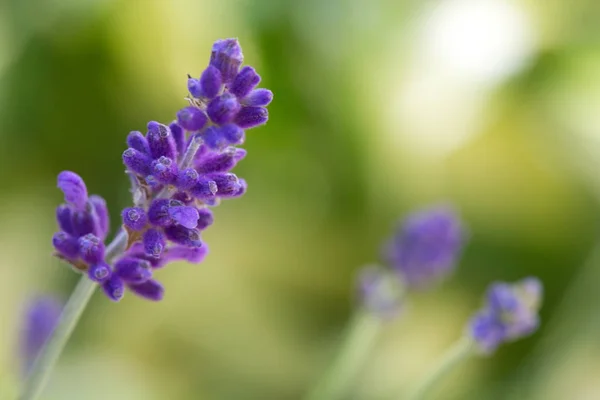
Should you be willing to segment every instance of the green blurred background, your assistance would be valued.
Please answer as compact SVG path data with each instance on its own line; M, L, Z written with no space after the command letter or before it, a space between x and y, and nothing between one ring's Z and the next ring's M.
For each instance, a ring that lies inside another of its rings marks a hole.
M128 131L143 130L148 120L170 121L185 102L187 73L198 76L207 63L212 42L222 37L239 37L248 64L256 67L275 96L268 125L249 132L246 146L250 154L235 171L250 183L247 196L216 208L216 224L204 234L212 252L201 266L176 264L158 273L167 288L165 300L157 305L128 295L119 305L95 295L59 364L43 399L129 400L190 399L298 399L326 368L355 305L353 277L360 266L377 260L381 243L390 233L399 217L422 207L443 202L453 202L469 227L470 241L456 275L437 290L413 296L403 318L388 325L368 364L354 382L350 399L377 399L395 390L400 396L459 335L489 282L539 275L547 286L542 328L535 336L500 349L493 358L474 359L453 373L433 396L438 399L600 399L600 259L592 251L597 238L600 149L600 6L595 0L449 0L427 1L314 0L296 1L258 0L1 0L0 5L0 245L0 392L9 399L10 383L18 380L16 352L23 303L36 293L54 293L66 299L78 276L50 256L55 206L63 200L55 185L56 174L65 168L79 172L91 191L107 198L115 228L121 208L130 203L121 157Z

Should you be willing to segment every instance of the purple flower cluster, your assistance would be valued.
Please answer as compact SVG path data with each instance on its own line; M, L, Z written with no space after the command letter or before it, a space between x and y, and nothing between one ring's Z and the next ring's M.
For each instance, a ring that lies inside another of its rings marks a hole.
M399 273L407 285L414 288L425 287L445 276L453 270L460 254L465 240L465 232L459 220L454 211L447 207L437 207L415 213L407 217L386 246L384 256L388 264Z
M384 257L387 267L369 267L362 270L358 278L358 291L364 307L381 316L386 317L395 315L400 310L404 292L408 289L418 289L429 286L451 272L455 266L465 242L465 231L456 213L447 207L435 207L410 214L402 223L395 234L384 247Z
M148 123L146 135L136 131L130 133L127 138L128 147L122 157L133 186L134 206L124 209L121 214L124 228L128 234L127 248L124 254L110 266L105 257L104 241L108 230L108 214L104 200L96 196L87 197L87 190L82 179L71 171L59 174L58 185L65 194L66 205L59 206L57 217L62 231L54 236L53 242L59 256L68 261L78 269L87 272L90 279L102 284L105 294L116 302L122 297L126 288L139 295L151 300L162 300L164 290L161 284L153 279L153 271L174 260L184 260L194 263L200 263L208 251L201 240L201 232L213 223L213 215L209 207L218 205L221 200L243 196L247 187L246 182L230 172L246 155L246 150L236 147L245 141L245 130L265 123L268 118L267 105L272 101L272 91L256 88L261 78L251 66L241 67L244 57L237 39L218 40L213 46L209 64L199 78L188 78L189 105L177 112L176 120L167 125L152 121Z
M468 334L478 345L481 350L486 353L492 353L500 344L513 341L531 334L536 330L539 324L538 312L541 305L543 290L542 284L537 278L529 277L513 284L499 282L491 284L486 295L486 305L469 321Z

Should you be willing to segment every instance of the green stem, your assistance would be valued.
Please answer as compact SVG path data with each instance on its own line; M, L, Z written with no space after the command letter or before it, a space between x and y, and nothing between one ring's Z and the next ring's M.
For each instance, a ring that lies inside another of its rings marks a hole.
M377 339L381 327L382 321L377 317L363 310L359 310L354 317L352 322L349 326L340 350L336 358L329 369L315 387L306 398L308 400L335 400L343 397L355 377L364 363Z
M19 400L34 400L38 399L47 382L54 367L57 361L94 292L98 285L94 282L84 275L80 279L64 308L58 323L52 335L46 343L35 361L21 395ZM106 259L110 262L124 251L127 243L127 234L122 230L107 247L106 252Z
M420 381L413 392L408 396L407 400L419 400L424 399L428 392L449 372L461 362L465 360L474 353L474 344L470 338L464 337L447 350L435 364L434 368L426 375L424 379Z

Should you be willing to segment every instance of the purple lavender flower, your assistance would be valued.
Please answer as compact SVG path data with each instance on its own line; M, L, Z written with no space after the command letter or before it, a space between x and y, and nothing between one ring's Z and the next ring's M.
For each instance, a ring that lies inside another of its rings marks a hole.
M64 192L66 203L58 206L56 213L58 225L63 230L54 234L52 241L58 256L70 262L75 268L87 270L86 264L100 262L104 256L104 246L103 241L108 233L108 212L104 199L95 195L88 197L86 185L81 177L71 171L62 171L58 177L58 187Z
M465 232L457 216L449 207L437 207L415 213L407 217L385 249L385 258L389 265L399 273L408 286L415 288L424 287L438 280L452 271L461 252L465 239Z
M57 299L47 296L33 298L26 306L21 337L20 350L20 357L23 364L25 375L32 365L45 342L51 335L59 319L62 309L62 305Z
M218 205L221 199L239 197L247 191L247 182L230 172L246 155L246 151L235 147L245 141L245 129L265 123L268 117L266 107L274 97L269 90L256 88L261 79L257 72L250 66L242 67L243 57L240 45L235 38L215 41L208 66L197 79L188 75L189 105L176 112L176 120L167 125L154 121L148 122L146 135L136 131L130 132L126 140L128 147L121 156L132 184L134 206L123 209L121 216L128 240L124 254L108 254L104 243L108 230L108 211L103 198L88 195L84 181L73 172L66 171L59 174L58 185L65 194L66 203L58 207L56 215L60 230L53 238L53 244L59 256L102 286L105 294L113 301L119 301L127 290L150 300L161 300L164 293L162 285L154 279L152 271L178 259L199 264L208 253L200 233L213 223L213 215L209 208Z
M513 284L500 282L494 283L488 288L485 306L469 321L468 334L478 345L481 351L490 354L502 343L514 341L531 334L536 331L539 325L539 319L538 312L541 305L543 290L541 282L536 278L530 277Z
M414 213L408 216L384 248L384 257L388 268L379 266L369 266L361 269L357 279L358 295L363 307L372 313L383 318L388 318L397 315L402 308L404 298L408 290L423 288L433 283L449 273L453 268L457 260L464 241L465 234L460 222L455 214L448 208L436 207Z

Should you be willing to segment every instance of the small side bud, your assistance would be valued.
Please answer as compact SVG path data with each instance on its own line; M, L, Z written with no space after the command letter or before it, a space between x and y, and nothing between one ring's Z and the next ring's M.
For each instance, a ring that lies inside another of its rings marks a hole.
M145 176L151 174L151 169L152 159L147 155L133 148L129 148L123 152L122 158L124 165L131 171L138 174Z
M98 237L92 234L88 234L79 238L79 252L82 259L86 262L91 264L98 263L104 259L104 253L105 249L104 244Z
M227 123L233 120L237 113L240 111L241 107L236 97L230 93L225 93L214 99L208 104L207 113L210 118L215 124L220 125Z
M176 186L181 190L187 190L193 188L197 183L199 178L199 174L196 170L192 168L188 168L179 172L176 182Z
M88 197L86 185L81 177L75 173L70 171L63 171L58 175L57 182L58 188L63 191L65 200L68 203L80 209L83 209L87 203Z
M206 147L213 150L219 150L227 146L229 143L225 138L222 131L219 127L214 126L210 126L201 133L200 135Z
M91 212L85 211L75 211L72 216L72 224L73 228L74 236L79 237L92 233L97 233L97 224Z
M163 156L162 156L157 160L153 161L152 166L152 174L157 181L163 184L169 184L175 182L178 173L177 168L177 164L173 159Z
M109 215L108 208L105 200L101 197L97 195L92 195L89 197L89 201L93 208L95 214L97 227L100 239L104 240L108 234L110 226Z
M243 62L243 53L238 41L232 38L233 39L225 39L217 41L213 44L210 61L210 65L216 67L220 72L224 83L230 83L236 76L240 67Z
M199 214L197 209L193 207L187 206L175 206L168 208L169 215L174 221L180 225L190 229L196 228L198 224Z
M205 113L197 107L190 106L182 109L177 112L177 120L179 125L184 129L188 131L198 131L202 129L207 123L208 119Z
M201 177L196 185L190 189L190 193L196 198L202 200L206 200L214 198L218 190L216 182L212 180L208 179L204 177Z
M200 231L196 229L190 229L185 227L181 225L174 225L164 229L165 234L167 238L175 243L188 247L201 247L202 245L200 234Z
M205 177L214 181L217 186L217 196L222 197L227 197L235 194L239 191L240 187L239 181L236 175L231 173L224 173L220 174L210 174Z
M237 161L235 157L236 153L236 149L232 147L226 148L223 152L219 153L212 153L203 158L196 164L198 172L203 174L207 173L226 172L230 171L237 163Z
M249 66L244 66L240 71L235 78L229 90L232 93L240 99L245 97L257 86L261 79L255 69Z
M268 119L268 112L266 108L260 107L242 107L238 114L235 116L234 122L240 127L244 129L252 128L266 123Z
M163 299L164 295L164 287L160 283L156 281L151 279L143 283L129 286L130 290L137 295L149 300L154 301L159 301Z
M176 145L176 149L179 154L183 154L185 150L185 133L182 127L178 125L176 121L173 121L169 126L172 135Z
M57 206L56 213L56 218L59 226L61 230L67 233L72 235L74 234L72 222L72 212L71 207L65 204Z
M148 218L145 211L139 207L130 207L124 209L121 214L122 216L122 220L124 225L132 230L137 231L141 231L146 225L148 221Z
M221 89L222 83L222 77L220 72L214 65L209 65L202 74L200 78L200 91L201 95L207 98L211 99L217 96Z
M125 285L123 280L116 274L112 274L110 278L102 284L103 291L110 300L117 302L123 298L125 289Z
M200 98L202 95L201 85L199 80L194 78L189 77L187 83L187 87L190 94L195 98Z
M156 229L150 229L144 233L143 240L144 248L147 255L155 258L159 258L164 250L166 245L166 241L164 236L161 232Z
M152 272L150 263L147 261L135 258L130 258L126 257L121 259L115 263L115 273L127 283L140 284L152 278Z
M102 283L106 281L110 278L112 273L111 269L109 265L103 261L96 263L91 265L88 271L88 277L93 281L98 283Z
M149 145L146 139L142 133L138 131L133 131L129 133L126 142L128 147L132 148L146 155L150 155Z
M198 215L199 215L196 228L200 230L204 230L205 229L209 226L213 224L214 220L213 214L211 210L207 208L203 208L198 210Z
M230 145L239 145L244 143L245 139L245 134L244 130L237 125L232 123L223 125L220 129L221 134L225 142L226 142Z
M266 106L272 102L273 98L273 94L271 90L260 88L262 89L256 89L251 92L243 99L242 99L241 103L246 106Z
M172 220L169 215L168 209L170 203L174 200L164 199L156 199L152 201L149 207L147 215L148 216L148 220L152 225L159 226L167 226L172 224ZM177 205L183 205L182 203Z
M58 232L53 235L52 241L53 245L57 252L68 259L73 260L77 259L79 255L79 244L77 238L70 235L65 232Z
M157 159L163 156L172 159L176 159L177 154L176 151L176 144L168 126L152 121L147 124L148 131L146 137L148 141L151 153L153 159Z

